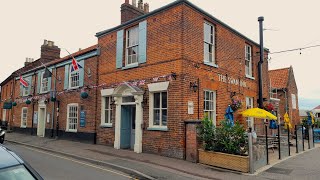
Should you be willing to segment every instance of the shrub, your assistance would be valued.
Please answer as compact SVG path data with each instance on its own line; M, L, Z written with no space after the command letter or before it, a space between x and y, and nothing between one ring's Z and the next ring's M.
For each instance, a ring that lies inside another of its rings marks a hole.
M202 120L202 124L198 126L198 134L200 138L203 143L204 150L220 152L231 154L240 155L247 155L248 150L247 143L248 145L246 133L244 128L238 121L232 127L228 120L222 120L220 126L216 127L214 126L212 121L207 117Z
M214 146L213 150L219 152L238 155L247 155L248 150L247 143L248 145L247 139L246 132L243 126L238 122L236 122L234 126L230 126L232 125L227 121L229 120L226 120L222 121L220 126L216 128L216 132L215 137Z
M205 117L202 121L200 125L198 127L198 134L200 139L203 143L203 148L206 150L213 150L213 144L215 135L215 128L213 124L213 121L207 117Z

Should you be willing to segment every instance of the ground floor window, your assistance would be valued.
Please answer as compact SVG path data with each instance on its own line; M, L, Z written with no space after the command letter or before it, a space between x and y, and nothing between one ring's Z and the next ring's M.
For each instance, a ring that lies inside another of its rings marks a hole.
M67 131L75 132L77 131L78 123L78 104L70 104L68 105L67 120Z
M246 109L250 109L253 108L253 97L246 97ZM252 117L248 117L246 118L248 127L251 127L253 131L254 129L254 118Z
M167 92L156 92L151 94L154 97L151 97L153 100L152 112L153 126L155 126L166 127L167 125L168 114L167 111Z
M26 107L22 108L21 119L21 126L22 128L26 128L27 126L27 119L28 109L29 108Z
M216 93L215 91L205 90L204 93L204 116L207 117L213 121L214 125L216 125Z
M107 125L112 123L111 119L112 117L112 110L111 106L112 102L112 97L110 96L106 96L108 97L102 97L102 116L101 125Z

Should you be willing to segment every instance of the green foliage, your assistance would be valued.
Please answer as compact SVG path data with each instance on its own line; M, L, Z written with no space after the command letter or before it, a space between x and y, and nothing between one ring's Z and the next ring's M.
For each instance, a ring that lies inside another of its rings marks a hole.
M211 120L206 117L207 118L204 118L201 124L198 128L198 130L199 136L203 143L203 146L204 150L209 150L231 154L240 155L247 155L248 149L247 145L248 145L246 133L244 127L238 122L236 122L234 126L231 126L231 125L228 120L223 120L220 125L221 126L215 127L213 124L212 120Z
M227 121L229 120L226 120L222 121L220 126L216 129L216 136L214 144L214 151L238 155L246 155L248 149L247 144L248 144L247 139L246 132L243 126L238 122L236 122L234 126L230 126L232 125Z
M213 125L213 121L207 117L206 117L202 120L201 124L198 127L199 132L198 134L200 139L203 143L203 147L206 150L213 150L213 145L215 134L215 126Z

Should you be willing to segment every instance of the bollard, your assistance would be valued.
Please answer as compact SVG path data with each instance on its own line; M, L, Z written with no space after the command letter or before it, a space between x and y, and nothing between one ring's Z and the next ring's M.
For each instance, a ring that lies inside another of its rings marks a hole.
M252 133L250 133L252 132L248 133L248 138L249 154L249 166L250 174L254 174L254 169L253 154L253 146Z

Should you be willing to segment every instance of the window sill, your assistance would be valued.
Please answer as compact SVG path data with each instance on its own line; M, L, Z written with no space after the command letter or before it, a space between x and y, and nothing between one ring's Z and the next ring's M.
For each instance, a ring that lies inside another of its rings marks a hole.
M72 90L79 89L81 87L79 86L75 87L70 87L66 90Z
M45 91L47 92L41 92L38 94L45 94L49 92L50 91Z
M166 132L169 131L167 127L148 127L147 130L150 131L162 131Z
M64 132L77 133L77 130L67 130Z
M204 62L205 65L212 66L213 67L218 68L220 67L216 64L207 62Z
M100 128L112 128L113 127L112 123L108 124L102 124L101 123Z
M28 127L24 126L19 127L22 128L26 129Z
M140 65L136 64L131 64L133 65L128 65L124 67L122 67L122 70L124 70L138 67Z
M251 76L246 74L246 78L253 80L255 80L255 78Z

